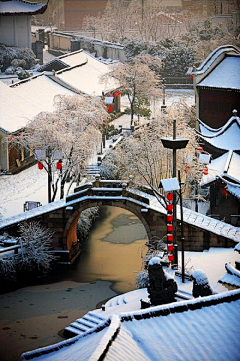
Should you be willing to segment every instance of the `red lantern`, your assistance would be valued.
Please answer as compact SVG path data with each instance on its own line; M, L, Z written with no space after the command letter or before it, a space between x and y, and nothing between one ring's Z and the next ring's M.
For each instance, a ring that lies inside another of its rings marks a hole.
M208 170L207 166L204 170L203 174L206 175L208 175Z
M173 244L168 244L167 248L168 246L168 251L171 252L173 251Z
M172 262L174 258L173 254L169 254L168 257L169 261Z
M197 149L197 151L202 152L203 151L203 147L199 146Z
M173 215L172 214L168 214L167 217L167 222L172 222L173 220Z
M113 106L111 105L108 106L108 111L111 112L113 111Z
M190 166L186 166L184 170L185 173L189 173L190 169Z
M57 170L61 170L62 168L62 161L59 160L56 164L56 168Z
M169 242L173 242L173 234L167 234L167 241Z
M192 75L190 75L190 78L193 79L195 77Z
M167 199L170 201L174 200L173 199L173 193L168 193L167 195Z
M221 192L223 192L221 193L227 195L228 193L226 189L224 187Z
M173 210L173 204L168 204L167 206L167 210L170 212L174 211Z
M167 224L167 232L172 232L173 230L173 224Z
M43 164L40 162L38 162L38 169L42 170L43 168Z

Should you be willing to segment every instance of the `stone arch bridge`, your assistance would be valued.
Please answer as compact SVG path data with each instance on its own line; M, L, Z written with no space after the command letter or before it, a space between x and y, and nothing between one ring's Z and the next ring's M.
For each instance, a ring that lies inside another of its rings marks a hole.
M54 231L54 235L52 245L52 252L58 256L59 262L68 262L72 263L80 253L80 244L77 238L77 226L80 215L83 210L92 207L105 205L119 207L128 210L137 216L145 227L149 240L155 236L161 239L166 233L166 209L156 198L150 188L134 184L130 181L115 180L102 180L97 177L95 181L81 185L75 188L74 193L66 197L66 199L54 202L4 220L0 221L0 233L7 232L12 235L18 236L19 224L26 221L37 221ZM184 208L183 212L184 224L185 250L201 251L210 247L234 247L240 240L240 229L208 217ZM177 205L177 224L180 219L180 210ZM180 235L177 230L177 239L180 239Z

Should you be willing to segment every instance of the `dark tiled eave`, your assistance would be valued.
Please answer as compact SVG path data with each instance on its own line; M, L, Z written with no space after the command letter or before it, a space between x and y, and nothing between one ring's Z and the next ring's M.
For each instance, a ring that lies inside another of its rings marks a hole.
M12 12L6 11L0 11L0 15L3 16L19 16L26 15L30 16L38 14L42 14L46 11L48 6L49 0L47 0L47 3L45 4L40 8L34 9L39 5L38 3L34 3L22 0L18 0L19 3L26 4L32 6L32 11L23 11L25 10L19 11L10 11ZM4 3L4 1L0 1L0 5L2 3Z

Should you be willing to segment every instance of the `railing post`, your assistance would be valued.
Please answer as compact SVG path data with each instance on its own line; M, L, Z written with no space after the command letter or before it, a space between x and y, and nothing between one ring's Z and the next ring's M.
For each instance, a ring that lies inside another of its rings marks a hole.
M133 175L129 175L129 182L128 183L129 187L132 187L133 185L133 180L134 176Z
M100 175L98 174L96 174L94 184L95 187L99 188L100 184Z
M125 197L127 196L127 183L123 182L122 185L122 196Z

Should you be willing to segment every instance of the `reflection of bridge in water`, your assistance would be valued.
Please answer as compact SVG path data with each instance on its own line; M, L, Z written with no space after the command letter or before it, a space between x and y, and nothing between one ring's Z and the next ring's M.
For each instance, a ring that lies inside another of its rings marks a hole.
M105 205L123 208L135 214L142 222L146 230L149 239L155 236L162 238L166 233L166 209L157 199L149 187L134 184L130 181L101 180L97 177L95 181L76 187L73 194L69 195L65 199L48 204L18 215L1 221L0 226L0 232L6 231L13 235L17 235L20 223L27 221L39 221L44 225L54 231L54 235L52 244L53 252L59 256L59 261L69 262L73 262L80 252L80 245L77 238L77 226L80 215L83 210L92 207ZM184 208L183 212L185 245L185 249L191 251L201 251L210 247L232 247L238 242L240 242L240 229L229 224L214 219ZM177 209L177 223L180 219L180 209ZM180 239L180 234L177 234L177 239Z

